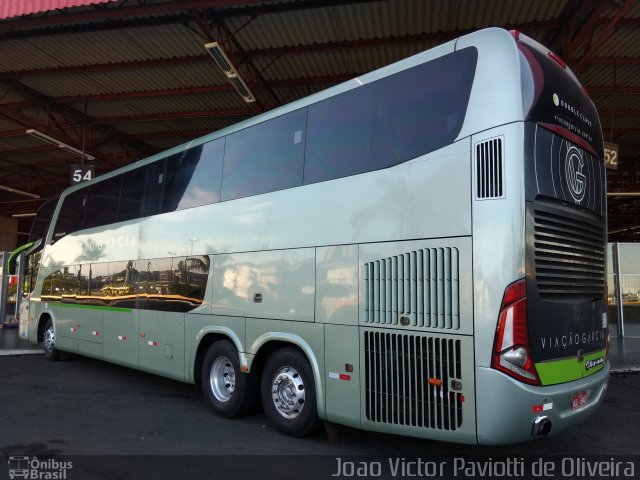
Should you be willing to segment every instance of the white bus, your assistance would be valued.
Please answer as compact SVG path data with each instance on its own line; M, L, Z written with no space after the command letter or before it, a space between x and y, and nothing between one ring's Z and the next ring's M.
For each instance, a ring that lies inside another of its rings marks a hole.
M36 221L40 246L30 254L35 286L21 318L25 337L44 344L46 356L55 361L64 350L199 384L215 414L229 418L248 412L260 399L270 423L285 433L303 437L324 420L368 430L465 443L494 444L516 442L560 431L588 417L603 400L609 373L605 294L606 213L602 134L596 108L563 60L522 34L487 28L66 190Z

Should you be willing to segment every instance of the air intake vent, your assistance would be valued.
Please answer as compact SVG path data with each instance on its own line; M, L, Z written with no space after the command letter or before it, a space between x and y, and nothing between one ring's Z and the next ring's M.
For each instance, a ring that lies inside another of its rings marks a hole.
M401 317L409 323L403 326L425 327L458 330L460 326L459 287L459 263L458 248L426 248L371 262L365 264L365 323L378 324L397 325Z
M459 380L461 376L461 363L460 340L456 340L372 331L365 331L365 376L366 398L366 418L373 422L420 427L441 430L456 430L462 426L462 404L464 399L461 393L451 389L452 380Z
M475 167L476 189L476 199L491 199L504 198L504 166L503 143L502 137L498 137L475 144Z
M568 207L555 207L542 202L534 202L534 252L537 289L540 297L560 301L572 301L601 299L603 295L605 276L605 241L603 221L597 216Z

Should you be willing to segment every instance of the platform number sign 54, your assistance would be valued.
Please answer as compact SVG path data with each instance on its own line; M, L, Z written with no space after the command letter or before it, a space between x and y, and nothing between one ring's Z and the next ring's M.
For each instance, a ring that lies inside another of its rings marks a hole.
M71 185L73 185L94 179L94 166L78 165L71 165Z

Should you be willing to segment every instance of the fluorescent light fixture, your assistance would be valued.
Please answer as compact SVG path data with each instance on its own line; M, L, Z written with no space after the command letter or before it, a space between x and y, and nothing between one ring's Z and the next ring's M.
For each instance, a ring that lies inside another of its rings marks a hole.
M22 213L10 215L14 218L22 218L35 217L37 213L35 212L31 213Z
M81 150L74 147L68 144L37 130L33 129L27 129L25 133L53 145L82 157L83 153ZM95 160L95 157L89 154L84 153L84 157L87 160Z
M246 103L252 103L256 101L255 97L251 92L230 60L218 42L214 42L203 45L218 66L226 76L230 82L238 92Z
M40 196L32 193L26 192L9 187L8 186L0 185L0 190L3 190L8 192L26 196L36 199L40 199Z
M629 232L640 229L640 226L629 226L631 227L627 227L615 230L609 231L608 234L614 234L626 232Z

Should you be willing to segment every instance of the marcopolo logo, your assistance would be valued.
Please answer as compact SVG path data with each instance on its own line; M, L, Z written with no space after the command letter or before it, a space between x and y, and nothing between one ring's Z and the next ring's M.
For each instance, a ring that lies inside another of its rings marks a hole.
M599 357L599 358L591 360L587 360L585 364L585 369L588 370L604 364L604 357Z
M578 203L582 202L585 196L586 190L586 170L585 160L583 156L583 152L575 146L570 146L567 150L565 161L565 175L569 191L573 199Z
M8 460L9 474L10 479L49 480L67 480L67 472L73 468L72 462L62 461L51 458L44 460L38 459L38 457L18 456L10 456Z

